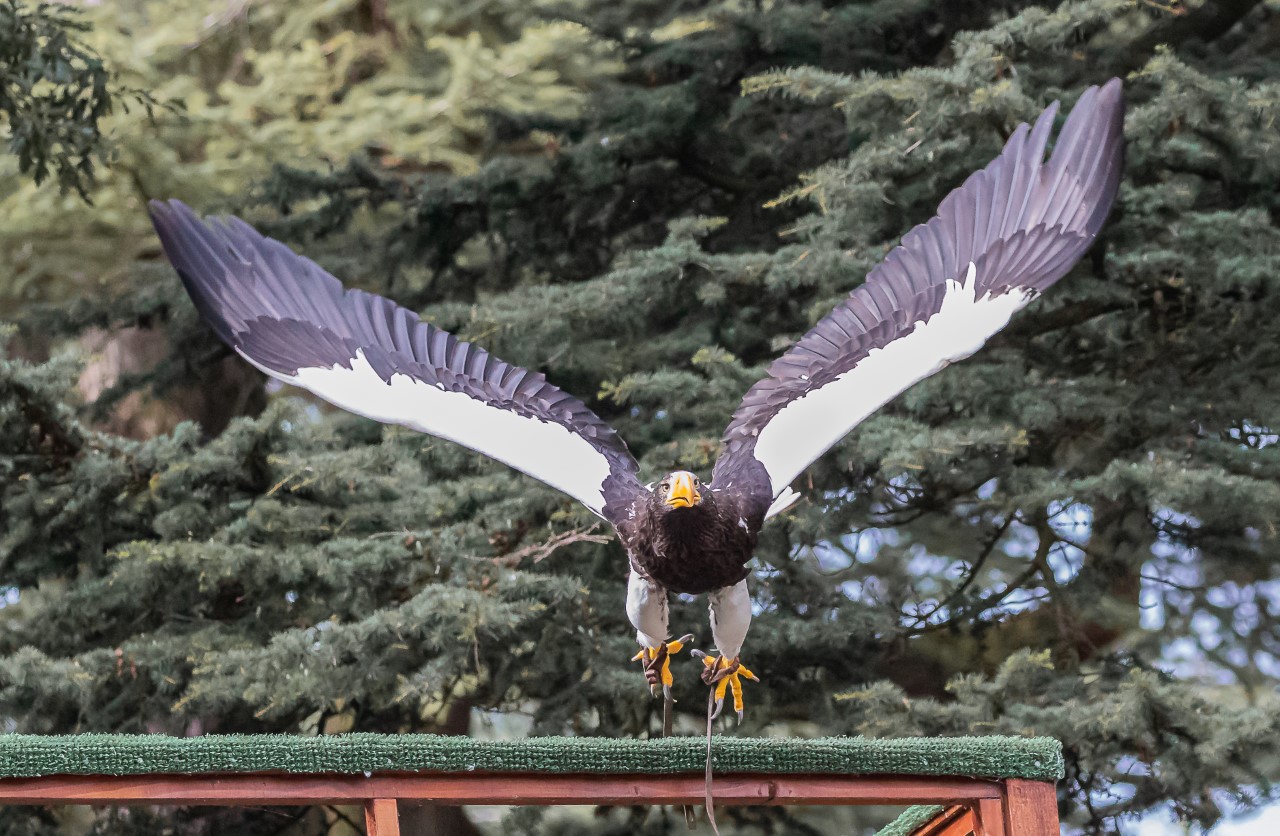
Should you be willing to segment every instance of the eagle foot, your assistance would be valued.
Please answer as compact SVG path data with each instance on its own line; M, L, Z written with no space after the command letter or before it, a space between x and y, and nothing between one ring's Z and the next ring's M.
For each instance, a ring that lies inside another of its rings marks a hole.
M652 647L644 647L633 657L631 661L642 661L643 670L652 694L657 696L659 685L664 693L669 696L673 678L670 669L670 657L680 651L694 637L691 633L681 638Z
M704 668L701 674L702 681L713 689L714 707L711 719L718 717L722 710L727 690L732 694L734 709L740 722L743 718L744 711L742 679L746 678L756 682L760 681L756 675L742 664L739 656L729 660L723 657L711 656L696 650L690 652L703 660Z

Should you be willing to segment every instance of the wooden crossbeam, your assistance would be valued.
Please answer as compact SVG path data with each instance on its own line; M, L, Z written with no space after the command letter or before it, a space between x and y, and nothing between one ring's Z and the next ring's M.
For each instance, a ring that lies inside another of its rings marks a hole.
M445 805L700 805L704 799L704 777L701 773L660 775L527 773L381 773L372 775L263 773L115 776L72 775L0 779L0 805L122 804L300 806L326 804L363 804L369 836L399 836L398 800ZM719 774L714 781L714 801L723 806L796 805L944 805L944 811L917 830L917 836L1057 836L1058 824L1055 789L1052 783L1018 779L992 780L958 777L756 774Z
M391 798L447 805L596 805L701 804L705 789L703 774L641 775L512 773L376 774L372 776L248 773L211 775L69 776L0 779L0 804L149 803L183 805L299 805L352 803L374 798ZM965 778L934 778L911 776L768 775L717 774L713 785L715 801L727 805L866 805L952 803L959 800L1000 799L1001 787L999 781Z

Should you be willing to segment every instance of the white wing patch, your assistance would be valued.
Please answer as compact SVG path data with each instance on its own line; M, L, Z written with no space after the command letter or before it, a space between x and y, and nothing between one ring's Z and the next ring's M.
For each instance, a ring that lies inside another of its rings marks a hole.
M809 464L814 450L826 450L848 432L912 384L977 351L1029 301L1027 294L1016 290L997 296L976 297L976 266L971 262L964 280L948 280L941 308L926 322L921 322L909 333L880 348L872 349L866 358L830 382L787 404L761 429L754 450L755 458L765 467L776 495Z
M803 495L786 485L766 511L765 518L767 520L785 511L801 499Z
M572 496L600 515L605 503L601 486L611 473L607 459L580 436L560 425L489 405L463 393L444 390L402 374L394 374L389 382L382 380L366 360L363 351L358 349L350 370L339 365L328 368L302 368L293 377L264 367L239 350L240 356L270 376L305 389L343 409L381 422L398 424L471 447Z

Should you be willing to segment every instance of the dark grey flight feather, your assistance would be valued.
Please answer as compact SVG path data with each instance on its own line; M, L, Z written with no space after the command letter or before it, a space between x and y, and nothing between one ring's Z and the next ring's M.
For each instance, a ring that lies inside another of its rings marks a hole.
M934 219L913 229L851 295L768 368L767 376L749 389L724 435L725 449L714 470L713 485L752 495L754 505L769 505L788 485L772 483L754 453L757 437L781 410L857 366L874 350L906 336L940 310L948 280L963 279L971 262L976 266L978 298L1015 292L1036 296L1068 272L1097 236L1116 197L1123 165L1123 94L1119 78L1085 91L1069 115L1047 162L1044 154L1059 105L1055 101L1030 127L1024 123L1013 132L1000 155L981 171L975 173L943 200ZM801 469L825 452L797 437L795 454Z
M462 393L488 406L561 426L585 440L608 462L610 477L603 488L605 517L624 512L641 487L636 476L637 465L617 432L578 400L546 381L543 375L503 362L480 348L419 319L417 315L384 298L357 289L345 290L339 281L315 263L233 217L202 221L189 207L176 200L150 203L151 216L165 251L201 314L224 342L255 363L284 377L294 377L303 369L351 368L359 350L384 384L398 373L445 391ZM480 453L487 453L480 444L472 446Z

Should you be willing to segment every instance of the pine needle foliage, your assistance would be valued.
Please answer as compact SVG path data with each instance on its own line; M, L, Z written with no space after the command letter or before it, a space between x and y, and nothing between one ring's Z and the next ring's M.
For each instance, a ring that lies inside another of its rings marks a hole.
M89 27L74 9L46 3L34 7L10 0L0 7L0 110L7 123L7 149L16 159L18 170L39 184L53 173L62 191L73 190L85 198L94 176L94 161L104 154L104 139L100 123L113 109L108 73L100 57L77 38Z
M1280 759L1278 566L1280 270L1280 68L1274 58L1275 9L1266 4L872 2L483 4L455 13L394 3L285 4L262 0L243 15L158 14L144 2L128 26L96 28L95 48L159 99L185 99L188 116L119 134L119 160L101 178L92 211L26 186L10 244L10 299L24 299L0 377L0 719L20 731L451 731L450 714L527 718L531 733L654 735L660 718L630 658L622 553L586 512L552 491L454 445L335 412L288 389L218 427L193 423L130 439L103 429L103 411L218 378L228 356L192 312L145 229L141 198L172 195L246 215L356 285L382 292L506 359L544 372L616 425L651 476L679 466L707 474L730 411L772 358L842 298L944 194L993 157L1016 124L1116 73L1126 74L1128 163L1118 207L1092 254L978 355L917 386L861 427L799 480L806 499L765 529L752 578L759 614L746 650L765 683L750 692L744 734L1048 734L1064 741L1068 767L1059 805L1072 831L1112 834L1151 810L1205 826L1271 798ZM87 404L81 380L88 331L147 328L169 340L164 359ZM509 826L568 833L661 831L670 818L575 820L520 810ZM824 831L832 820L786 811L729 818L739 833ZM692 665L676 664L676 691L691 729L703 699ZM672 629L710 640L701 601L675 605ZM227 814L174 813L192 833L227 827ZM39 820L8 812L4 826L39 832ZM37 235L60 222L77 248ZM125 820L102 817L97 833L129 833ZM149 47L131 54L123 31Z

